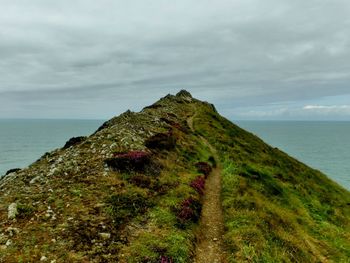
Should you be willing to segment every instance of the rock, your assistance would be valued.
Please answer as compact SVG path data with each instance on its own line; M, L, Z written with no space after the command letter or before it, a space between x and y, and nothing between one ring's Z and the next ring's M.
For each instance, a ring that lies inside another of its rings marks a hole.
M176 94L176 98L177 97L192 98L192 95L190 94L191 93L185 90L181 90Z
M15 219L18 213L17 206L17 204L15 203L11 203L8 208L8 219Z
M37 176L33 178L29 183L30 184L35 184L37 182L42 180L43 179L42 176Z
M40 259L40 261L46 262L48 259L46 256L42 256Z
M8 247L11 246L13 242L9 239L9 241L8 239L5 245Z
M213 238L213 242L214 240L215 242L218 241L218 238Z
M109 233L99 233L99 235L102 239L106 240L111 238L111 234Z
M18 234L19 233L19 229L14 227L9 227L5 230L6 234L7 232L9 236L12 237Z

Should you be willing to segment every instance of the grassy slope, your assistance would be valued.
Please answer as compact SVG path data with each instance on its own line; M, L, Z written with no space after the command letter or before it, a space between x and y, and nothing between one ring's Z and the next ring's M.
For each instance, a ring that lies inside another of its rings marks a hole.
M230 255L230 262L324 262L328 261L341 262L349 262L350 256L350 193L329 179L321 173L308 167L275 148L270 147L257 137L239 128L207 107L199 107L195 120L195 128L213 144L217 149L224 167L222 196L226 231L225 239Z

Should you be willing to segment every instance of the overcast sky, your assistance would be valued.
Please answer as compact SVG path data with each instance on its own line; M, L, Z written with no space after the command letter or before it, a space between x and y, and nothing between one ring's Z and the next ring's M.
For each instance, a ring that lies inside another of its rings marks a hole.
M109 0L61 0L57 1L39 0L0 0L0 118L88 118L107 119L128 109L138 110L165 95L185 88L196 97L214 103L220 112L231 119L263 119L350 120L350 0L344 0L183 0Z

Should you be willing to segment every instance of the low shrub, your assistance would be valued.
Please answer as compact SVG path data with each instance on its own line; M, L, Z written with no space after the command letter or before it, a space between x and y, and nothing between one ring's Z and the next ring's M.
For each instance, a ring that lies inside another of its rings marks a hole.
M78 137L74 137L68 140L65 144L63 148L66 149L70 147L78 144L86 140L86 137L84 136L80 136Z
M18 216L16 217L21 218L27 218L33 215L33 214L35 210L33 206L20 203L17 206Z
M190 184L190 186L194 189L201 195L205 194L204 193L205 183L205 178L202 176L197 176L199 177L195 177L197 178L193 180Z
M184 200L183 200L179 206L178 209L177 214L177 218L179 222L181 227L183 227L186 223L191 222L197 222L200 216L202 206L200 202L197 200L193 198L188 198Z
M122 172L126 172L135 171L140 172L145 171L146 167L150 165L151 161L151 154L147 152L141 151L129 151L131 152L123 153L117 153L114 157L110 158L105 161L108 166L113 170Z
M13 168L15 169L11 169L7 171L5 175L9 175L8 174L17 172L21 170L20 168Z
M161 256L160 261L158 262L163 263L173 263L172 259L168 257L164 256Z
M171 131L167 132L169 133L158 133L151 137L146 140L145 145L147 148L157 150L170 150L176 147L176 139Z
M147 176L140 174L135 174L137 175L132 175L129 181L134 185L135 185L142 188L149 188L151 186L152 182L151 178L150 178Z
M217 166L217 164L215 158L212 156L211 155L208 159L208 162L211 163L212 167L216 168Z
M203 162L197 162L195 165L198 170L198 172L202 173L205 177L206 179L211 172L212 170L212 168L209 163Z

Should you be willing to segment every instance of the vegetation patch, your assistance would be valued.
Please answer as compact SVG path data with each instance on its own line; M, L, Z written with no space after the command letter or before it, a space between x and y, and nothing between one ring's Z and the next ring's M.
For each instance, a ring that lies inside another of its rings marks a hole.
M212 167L208 163L204 162L198 162L194 165L197 167L198 171L198 172L202 173L205 177L206 179L207 177L211 172L212 171Z
M21 203L18 203L17 206L17 211L18 213L17 218L21 218L22 219L31 217L34 213L35 212L35 208L33 206Z
M199 176L197 177L191 182L190 186L194 189L201 195L205 194L204 193L205 185L205 177L203 176Z
M109 213L113 219L116 227L118 228L127 222L132 218L137 216L137 215L145 213L149 207L153 205L152 199L140 192L130 190L126 192L114 195L113 195L107 199L108 209Z
M190 197L182 201L180 205L178 207L176 213L177 213L177 217L179 224L179 226L183 227L187 225L190 222L197 222L200 216L201 211L202 207L200 201L194 198Z
M160 263L173 263L173 260L170 258L166 256L161 256L160 261Z
M170 131L166 133L158 133L149 138L145 141L145 146L150 149L155 150L171 150L175 148L176 144L176 139L172 131Z
M21 170L20 168L13 168L15 169L11 169L6 172L5 175L9 175L8 174L17 172Z
M114 157L110 158L105 161L106 163L112 170L122 172L133 172L131 171L141 172L145 171L148 166L150 166L151 162L151 154L147 152L141 151L131 151L129 152L115 153Z
M83 136L78 136L80 137L74 137L68 140L65 144L63 148L66 149L70 147L81 143L85 141L87 137Z

